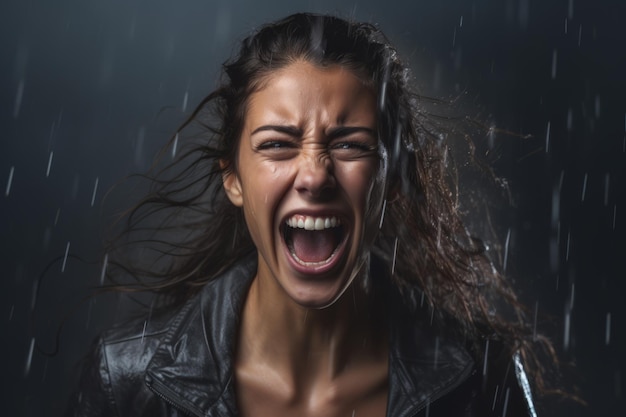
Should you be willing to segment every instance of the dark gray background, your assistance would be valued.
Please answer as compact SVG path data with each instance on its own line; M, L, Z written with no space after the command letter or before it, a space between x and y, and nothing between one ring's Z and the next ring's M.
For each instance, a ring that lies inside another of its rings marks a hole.
M623 1L562 0L390 1L274 1L56 0L4 0L0 6L0 220L2 282L0 297L3 354L7 364L2 369L3 415L55 415L63 409L77 361L94 335L126 308L124 298L106 296L79 303L99 281L99 265L86 263L99 259L101 232L115 211L129 204L122 192L103 205L104 192L127 174L144 171L186 113L215 86L220 63L226 59L239 39L259 24L298 11L333 12L380 24L412 65L418 86L423 93L446 98L461 96L470 116L534 138L496 135L492 152L496 172L509 180L515 205L498 218L498 232L502 245L508 239L507 270L527 303L554 320L539 320L566 360L577 363L577 382L590 407L567 412L571 415L611 416L623 412L625 389L625 245L626 87L626 16ZM40 283L37 303L33 305L39 275L54 258L64 255L69 241L70 255L62 272L62 260L53 264ZM47 357L37 350L54 351L56 330L67 314L58 356Z

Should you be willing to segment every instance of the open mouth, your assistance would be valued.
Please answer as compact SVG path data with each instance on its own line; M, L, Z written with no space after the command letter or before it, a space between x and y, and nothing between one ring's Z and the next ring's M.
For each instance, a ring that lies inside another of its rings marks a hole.
M294 215L287 219L283 225L282 230L283 238L289 253L294 260L300 265L304 267L316 267L331 264L336 256L344 245L347 235L344 227L340 219L334 216L326 217L319 217L300 215Z

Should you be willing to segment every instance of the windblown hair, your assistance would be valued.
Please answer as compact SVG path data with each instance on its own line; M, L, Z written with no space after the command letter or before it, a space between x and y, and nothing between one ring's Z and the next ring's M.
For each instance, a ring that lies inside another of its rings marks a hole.
M163 296L169 305L183 302L227 268L255 250L240 209L230 204L222 185L223 175L237 170L237 149L250 95L258 89L272 72L298 60L305 60L321 67L340 65L352 70L377 93L379 139L388 152L393 200L385 203L381 230L372 251L388 264L394 283L403 291L419 290L437 315L479 346L492 337L501 340L525 359L538 388L542 389L542 368L536 360L536 344L552 355L551 344L540 337L534 337L525 320L524 310L508 283L494 267L481 240L471 236L462 218L459 205L458 174L446 137L463 134L433 118L421 106L420 97L412 91L410 74L394 48L380 30L371 24L350 22L337 17L307 14L295 14L275 23L264 26L243 41L238 54L224 65L221 85L205 98L181 127L169 145L182 148L176 160L153 176L151 192L128 213L121 237L110 244L108 275L117 276L120 268L137 280L135 285L123 284L124 289L149 290ZM144 247L142 255L127 249L138 243ZM508 314L493 314L493 307L506 306ZM153 251L156 255L147 255L145 251Z

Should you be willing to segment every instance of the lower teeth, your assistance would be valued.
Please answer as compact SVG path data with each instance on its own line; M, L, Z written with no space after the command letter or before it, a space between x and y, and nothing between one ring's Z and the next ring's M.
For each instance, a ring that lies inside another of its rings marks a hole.
M291 249L290 247L290 253L295 260L300 264L304 266L318 266L328 264L334 257L336 253L337 249L337 248L334 250L330 257L325 260L314 262L309 262L301 260L296 254L292 247Z

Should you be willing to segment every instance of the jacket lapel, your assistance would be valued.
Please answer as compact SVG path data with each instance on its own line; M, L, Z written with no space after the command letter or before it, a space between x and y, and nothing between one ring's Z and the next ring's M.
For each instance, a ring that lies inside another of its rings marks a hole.
M389 304L392 308L390 319L389 393L387 412L387 417L412 416L425 409L433 402L450 392L467 380L474 369L474 361L461 342L451 337L447 337L438 327L432 324L426 319L429 315L426 309L415 307L417 303L408 303L414 306L410 309L406 308L407 298L401 296L392 289ZM415 296L407 299L415 301Z
M240 316L248 289L256 271L256 254L239 263L219 278L206 284L199 296L190 301L184 309L174 318L169 330L147 367L146 382L156 394L175 407L193 415L222 417L237 416L237 411L233 375L236 337ZM453 342L438 334L434 327L419 320L419 313L410 313L403 308L394 308L390 313L389 391L387 413L388 417L412 416L459 385L468 378L474 366L472 359L462 345ZM388 300L391 307L404 305L395 293L393 298ZM394 293L390 288L387 280L387 294Z
M176 407L197 416L217 416L224 417L237 415L233 376L235 345L240 314L248 288L256 272L256 255L238 264L220 277L206 284L199 296L194 298L174 320L169 331L155 353L147 368L146 382L155 393Z

